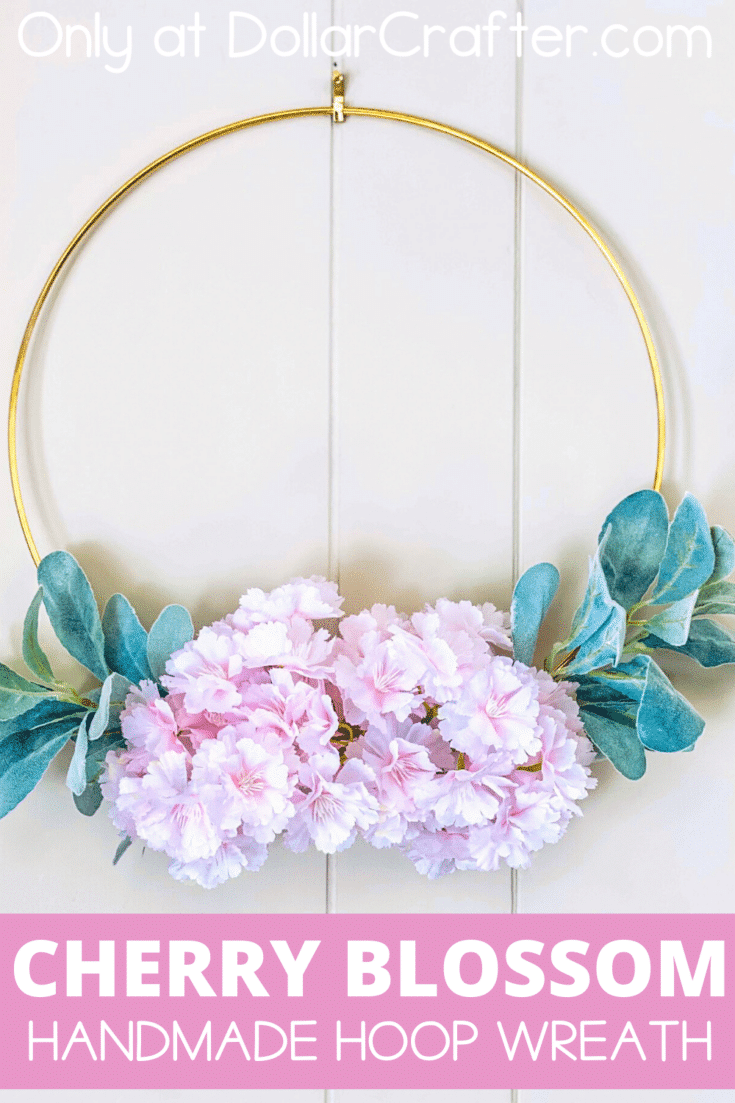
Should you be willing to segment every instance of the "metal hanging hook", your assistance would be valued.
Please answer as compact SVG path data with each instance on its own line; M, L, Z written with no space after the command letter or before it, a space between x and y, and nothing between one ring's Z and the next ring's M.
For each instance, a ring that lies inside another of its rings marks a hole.
M334 123L343 123L345 120L345 81L344 74L340 71L335 69L332 76L332 115Z

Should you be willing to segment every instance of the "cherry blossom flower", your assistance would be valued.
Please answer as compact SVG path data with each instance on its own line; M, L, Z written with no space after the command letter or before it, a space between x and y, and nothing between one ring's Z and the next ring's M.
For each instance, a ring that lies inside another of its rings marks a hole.
M310 766L304 766L300 772L301 791L294 795L296 814L286 830L285 845L297 852L305 850L312 840L318 850L330 854L345 849L355 841L358 829L367 830L377 819L378 802L367 790L366 783L373 780L371 772L357 760L351 759L333 781Z
M134 821L136 835L154 850L164 850L171 856L182 861L211 857L220 844L220 836L207 807L207 795L189 784L189 767L188 756L174 751L166 751L150 763L143 777L127 777L120 780L117 804L121 811L130 815Z
M236 629L246 632L256 624L280 621L289 624L295 616L310 621L337 618L343 616L340 607L344 599L339 595L337 585L318 576L309 579L298 578L268 593L256 588L249 589L240 600L239 609L227 619Z
M271 842L284 827L294 812L290 801L293 785L280 748L263 746L252 737L258 734L251 724L246 722L223 728L217 739L203 742L193 759L192 780L195 785L215 790L216 796L209 799L214 808L218 825L222 833L235 833L241 826L259 842Z
M420 705L424 697L420 684L428 666L415 637L406 629L411 626L390 607L375 605L370 611L346 619L341 626L341 636L334 664L334 679L341 692L345 717L351 723L370 723L382 730L387 730L387 716L401 721L406 720Z
M166 664L167 673L161 680L169 691L184 693L184 707L192 714L205 712L226 713L236 708L241 702L238 680L243 670L244 662L233 635L216 632L213 628L204 628L195 639L173 655Z
M238 875L244 870L257 871L265 861L268 853L267 846L246 835L239 835L233 838L224 840L216 852L209 859L196 859L188 862L174 861L169 867L170 874L179 881L192 880L205 888L212 888Z
M461 867L469 858L469 832L454 829L448 830L432 830L428 825L417 825L412 831L403 849L408 858L412 861L417 871L432 880L448 874Z
M428 695L438 702L450 701L470 676L482 667L487 656L494 654L496 649L507 651L511 648L508 616L488 603L478 608L468 601L456 602L442 599L433 607L427 605L423 612L414 614L410 622L422 643L429 665L424 681Z
M489 659L482 670L472 676L455 701L444 705L439 712L440 730L455 749L468 753L473 758L480 758L491 748L508 751L520 763L540 749L540 741L537 730L537 720L539 713L538 684L531 669L504 657Z
M516 787L511 795L502 803L495 819L486 826L476 830L469 836L469 849L473 862L470 868L481 870L497 870L503 860L512 868L527 868L530 863L530 854L540 849L544 844L558 841L563 831L559 803L552 794L530 781Z
M572 683L562 683L501 653L509 650L508 616L492 606L442 600L409 618L384 604L343 619L336 639L315 622L342 617L337 587L321 578L298 579L269 593L253 588L244 595L236 612L211 626L170 657L160 686L148 681L132 688L120 717L126 748L108 753L100 783L119 831L169 855L171 876L210 887L261 866L278 835L291 850L302 851L312 845L329 855L346 848L360 835L374 847L399 847L421 873L433 878L459 870L496 870L502 862L520 869L541 846L559 840L595 782L588 768L595 752L584 733Z

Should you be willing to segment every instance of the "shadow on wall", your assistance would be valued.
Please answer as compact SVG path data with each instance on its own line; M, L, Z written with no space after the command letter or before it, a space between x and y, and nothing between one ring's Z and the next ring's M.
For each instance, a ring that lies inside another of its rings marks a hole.
M414 572L416 582L407 582L405 569L399 564L406 561L404 548L395 558L369 550L345 560L340 569L340 588L345 597L345 612L351 614L377 603L391 604L409 614L422 608L426 601L433 602L441 597L478 603L491 602L501 609L509 609L512 588L510 577L495 570L486 584L463 588L458 585L448 592L428 594L420 575L448 577L452 570L452 557L422 546L414 550L418 564ZM144 624L150 625L165 605L183 600L181 594L159 584L149 584L133 573L120 553L99 542L89 541L73 545L69 548L87 575L100 605L104 605L113 593L121 592L129 599ZM203 592L192 604L191 612L196 627L210 623L237 608L241 594L253 585L269 589L288 581L286 576L273 582L272 569L265 579L257 569L250 574L246 568L240 584L233 584L231 572L202 580ZM304 566L293 570L292 576L316 573L310 565L322 558L320 549L313 547L304 550L299 557Z

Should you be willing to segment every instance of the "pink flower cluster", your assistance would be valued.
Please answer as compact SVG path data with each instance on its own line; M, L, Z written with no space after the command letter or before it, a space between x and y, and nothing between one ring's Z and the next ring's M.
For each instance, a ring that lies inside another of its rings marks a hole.
M489 604L478 607L466 601L457 603L443 600L408 619L381 605L342 622L334 673L346 719L364 732L346 749L347 758L364 762L375 777L366 787L378 802L379 818L364 835L376 847L399 846L421 872L433 878L457 869L496 870L503 861L513 868L528 866L531 853L560 838L573 815L580 814L577 804L595 784L588 767L595 753L584 734L571 683L556 683L548 674L528 667L501 653L512 650L506 616Z
M456 868L491 870L504 861L515 867L528 865L530 853L559 838L593 782L588 767L594 751L583 733L571 687L498 653L511 650L506 617L492 606L442 600L408 620L384 605L344 619L337 639L314 622L342 617L337 587L320 578L297 579L269 593L249 589L235 613L207 628L168 661L161 687L146 681L131 691L120 719L127 748L108 754L101 789L112 803L111 818L122 833L170 856L172 876L212 887L247 869L258 870L277 834L295 852L313 845L326 854L349 848L359 833L376 847L400 846L420 871L434 877Z

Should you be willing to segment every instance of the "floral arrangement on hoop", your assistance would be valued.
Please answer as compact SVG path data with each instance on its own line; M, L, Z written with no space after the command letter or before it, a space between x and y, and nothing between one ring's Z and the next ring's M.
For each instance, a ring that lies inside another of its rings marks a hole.
M235 612L194 635L191 617L181 606L167 606L147 633L126 598L114 594L101 618L89 582L71 554L58 550L40 561L38 590L24 622L23 655L34 682L0 664L0 815L5 815L34 788L51 761L70 738L75 746L66 781L81 812L91 817L107 797L111 816L122 837L115 862L135 839L171 857L170 874L209 887L262 865L277 835L295 852L314 846L326 854L346 849L359 835L376 848L397 847L429 878L460 869L526 868L534 851L559 840L595 781L589 766L604 756L628 779L642 778L647 753L692 750L705 723L667 678L655 657L660 650L679 651L707 668L735 662L735 638L711 617L735 612L735 543L724 529L710 526L696 498L686 494L672 521L658 491L642 491L625 498L605 520L590 568L588 586L567 638L554 646L541 668L533 666L538 632L559 586L559 572L548 562L531 567L516 585L509 616L490 605L442 599L409 618L384 605L344 617L336 585L319 578L295 579L271 592L249 589ZM100 681L97 689L82 692L56 679L37 636L41 603L62 646ZM317 625L324 620L340 625L336 635Z

